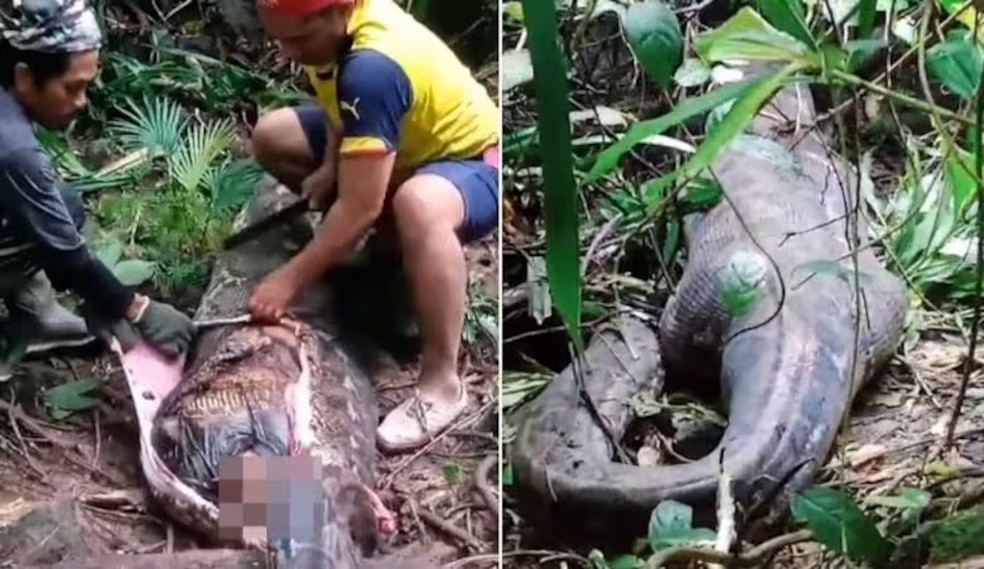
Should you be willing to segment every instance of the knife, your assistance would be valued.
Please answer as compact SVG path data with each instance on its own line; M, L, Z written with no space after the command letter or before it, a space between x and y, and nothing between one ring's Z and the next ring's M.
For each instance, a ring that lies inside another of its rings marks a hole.
M299 215L308 211L308 200L305 198L301 198L293 203L251 225L244 228L238 232L231 235L226 238L223 243L223 249L228 250L248 241L258 236L264 232L285 222L289 219Z

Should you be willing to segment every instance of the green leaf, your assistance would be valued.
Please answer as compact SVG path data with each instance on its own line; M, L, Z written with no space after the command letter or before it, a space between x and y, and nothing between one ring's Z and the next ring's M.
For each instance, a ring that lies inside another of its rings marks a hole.
M208 169L202 179L203 186L211 196L212 206L215 210L225 212L236 210L246 204L252 197L257 184L263 176L263 170L257 163L251 160L224 161L220 166Z
M45 404L51 408L51 415L57 419L62 419L74 412L87 410L98 406L99 399L88 396L91 392L98 390L101 384L99 380L91 378L65 383L47 390L44 395Z
M696 39L695 46L697 51L706 61L721 62L729 60L763 60L796 61L812 65L817 64L818 58L807 45L788 34L775 29L753 9L746 6L719 27L703 33Z
M861 0L857 10L858 38L863 39L867 39L871 37L874 29L877 7L877 0Z
M902 489L897 496L873 496L867 499L867 502L874 505L879 505L902 510L921 510L928 506L932 497L929 493L924 490L916 488Z
M587 175L586 181L591 184L611 172L617 165L622 156L638 144L648 138L680 124L693 116L710 111L716 107L740 96L767 78L757 78L739 82L727 84L702 96L686 100L675 106L669 113L657 118L635 124L614 144L599 154L595 163Z
M815 46L815 40L809 30L803 11L802 3L798 1L782 0L757 0L759 12L775 27L810 46Z
M513 477L513 471L512 466L507 464L503 466L501 473L501 482L503 486L509 486L513 485L514 478Z
M156 263L137 259L129 259L118 263L113 267L113 271L119 280L126 286L138 286L152 278L156 271Z
M632 4L628 7L624 20L624 25L626 37L635 55L651 79L663 88L668 87L675 71L682 61L683 53L683 37L679 23L672 9L661 1L647 1Z
M879 532L873 521L860 510L851 497L838 490L822 487L813 487L794 497L791 506L792 512L798 521L806 523L818 541L830 550L841 553L856 561L865 561L876 567L884 566L891 552L890 545Z
M672 500L666 500L657 505L651 515L648 534L650 545L654 551L672 547L695 546L714 542L716 538L715 532L706 528L692 528L692 507Z
M461 471L461 467L457 464L447 464L444 468L444 475L446 480L448 484L453 485L457 483L460 479Z
M634 555L625 554L614 559L609 566L610 569L635 569L644 566L642 561Z
M103 241L95 251L96 257L108 268L112 269L117 263L122 255L124 245L116 236L110 236Z
M523 8L521 2L517 1L510 1L502 3L502 12L518 22L523 23L524 19L523 12Z
M119 139L124 149L128 151L146 149L153 155L170 155L176 150L181 142L187 121L179 104L173 100L165 97L152 98L145 96L140 107L131 99L126 100L127 105L118 110L127 118L115 120L110 123L110 131L113 136Z
M185 189L191 191L197 190L205 180L208 171L219 157L231 144L234 137L234 129L232 123L227 119L205 123L197 123L188 129L183 140L183 144L178 148L177 152L169 157L170 175Z
M762 107L785 82L787 77L799 70L803 64L794 62L787 65L780 70L766 75L754 84L752 88L744 91L731 107L727 114L705 137L696 151L684 165L663 176L646 189L647 196L671 184L679 177L691 179L710 165L717 157L720 151L741 133ZM652 212L658 203L649 199L648 205Z
M581 319L581 287L578 231L579 227L578 188L574 173L569 117L570 111L565 57L560 47L555 3L536 0L524 0L523 5L529 39L529 47L533 69L539 132L543 157L543 177L545 189L544 212L546 231L547 274L552 298L576 346L581 347L580 325Z
M971 154L959 148L955 148L947 155L945 164L947 180L952 192L955 207L957 212L962 215L971 203L976 193L976 185L971 173L975 169Z
M969 30L973 30L977 26L976 34L978 43L984 43L984 26L978 26L977 11L973 2L968 2L968 0L938 0L939 4L943 7L946 12L951 15L962 8L969 3L972 4L967 8L962 10L957 19L960 22Z
M927 50L927 66L934 76L955 93L967 101L974 98L981 81L981 70L982 60L980 48L971 41L968 33L952 33L947 36L946 41L936 44Z

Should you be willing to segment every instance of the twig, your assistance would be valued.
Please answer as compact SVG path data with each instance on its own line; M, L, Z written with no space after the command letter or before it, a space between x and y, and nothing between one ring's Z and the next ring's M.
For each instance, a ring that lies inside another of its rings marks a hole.
M496 554L488 554L478 555L461 559L442 565L441 569L455 569L476 561L481 561L485 560L496 561L500 558L521 557L542 557L541 562L542 563L548 560L562 560L575 561L587 567L592 566L588 560L581 556L571 553L542 550L515 550Z
M447 437L451 432L476 419L482 415L487 409L497 402L495 399L482 406L479 410L472 414L463 418L447 429L433 438L433 439L397 466L385 477L380 485L381 489L388 489L392 484L397 474L407 467L411 463L431 449L440 441Z
M33 471L41 477L42 481L48 480L45 474L37 465L31 456L18 426L18 420L14 415L13 406L8 406L8 415L11 426L19 443L21 452L25 458L28 465ZM9 390L13 391L12 386Z
M863 462L854 465L855 469L859 466L881 458L886 455L898 452L902 452L926 445L931 444L940 438L937 436L929 436L922 439L894 447L885 449L867 456ZM960 439L978 434L984 433L984 427L974 427L955 432L952 438L954 441Z
M656 569L673 560L686 559L701 561L707 563L714 563L747 567L759 566L768 557L789 546L810 540L814 537L810 530L801 530L796 532L780 536L761 544L738 556L707 549L681 547L662 550L651 557L647 563L647 569Z
M488 480L492 467L498 464L498 456L495 454L489 454L478 466L474 473L474 479L475 487L482 496L488 509L493 513L496 520L498 520L500 515L499 502L494 492L491 488Z
M460 529L450 524L440 517L421 506L418 511L419 517L426 522L434 527L455 538L464 544L470 549L477 551L482 549L481 545L475 537Z
M861 87L868 90L893 99L902 104L929 113L936 113L940 116L970 126L974 124L971 120L947 109L935 106L923 101L895 91L890 90L883 86L839 70L830 69L831 76L855 87Z

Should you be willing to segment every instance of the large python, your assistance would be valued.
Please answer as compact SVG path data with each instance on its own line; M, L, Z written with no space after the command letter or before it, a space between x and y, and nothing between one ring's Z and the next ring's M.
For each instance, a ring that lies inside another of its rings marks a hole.
M746 505L779 493L761 513L779 514L793 492L811 483L833 445L837 431L859 388L884 364L897 347L903 328L908 295L902 282L882 266L870 248L863 218L859 221L860 245L857 250L859 302L852 273L847 214L853 209L856 181L845 162L831 153L822 133L804 131L817 117L810 88L791 83L779 90L741 135L720 154L711 168L727 197L706 214L686 220L688 258L682 277L653 330L642 318L626 317L591 340L582 369L583 386L608 430L601 427L581 394L572 365L557 377L517 415L518 430L511 450L516 497L529 516L541 522L563 522L598 536L631 533L630 539L644 534L649 515L662 500L674 500L691 505L704 520L713 520L721 465L734 479L735 498ZM719 380L729 422L716 450L695 461L646 467L618 461L611 440L621 438L632 418L630 397L643 390L661 391L664 386L664 366L668 374L692 385L712 385ZM745 314L727 311L724 298L727 290L757 293L757 299Z
M376 404L370 379L349 355L331 324L329 287L312 287L294 307L292 319L274 327L241 323L202 328L187 361L167 361L143 344L124 353L110 340L122 362L138 417L140 433L140 461L150 494L173 519L216 541L237 523L273 528L293 523L292 533L232 536L238 545L269 550L269 567L308 569L355 569L373 552L378 536L394 530L392 516L371 489L374 475ZM311 235L311 225L300 218L221 255L194 318L198 321L220 321L245 314L248 295L262 277L287 260ZM236 482L235 458L249 457L239 464L267 465L263 491L248 500L267 503L267 520L231 515L220 524L220 502L244 500L234 494L257 484ZM252 203L238 216L233 228L240 229L296 198L268 177L259 184ZM222 499L221 483L240 488Z

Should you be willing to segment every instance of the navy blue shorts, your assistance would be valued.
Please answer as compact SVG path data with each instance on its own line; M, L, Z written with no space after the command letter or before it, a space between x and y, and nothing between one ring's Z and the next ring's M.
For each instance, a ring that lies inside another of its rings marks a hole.
M451 182L459 191L464 202L464 225L461 238L467 243L483 238L498 227L499 215L499 173L497 168L486 163L481 156L473 159L459 160L442 160L424 164L416 170L417 174L432 174L437 175ZM312 153L316 157L323 157L327 141L326 117L322 107L314 105L304 105L293 108L298 117Z

